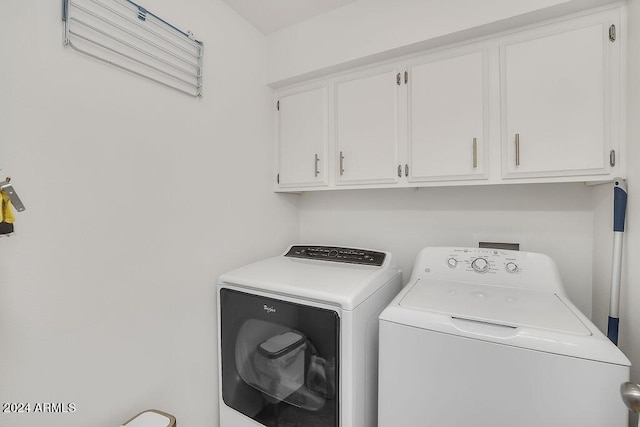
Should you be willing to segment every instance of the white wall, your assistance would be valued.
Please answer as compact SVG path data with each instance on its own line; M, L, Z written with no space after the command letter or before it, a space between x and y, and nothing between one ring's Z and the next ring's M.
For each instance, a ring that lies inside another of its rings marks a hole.
M640 148L638 144L640 137L640 81L640 27L640 0L628 0L627 5L627 31L626 35L627 59L626 78L627 116L628 166L627 183L629 195L628 201L625 234L623 244L623 256L620 307L619 346L632 362L631 380L640 384L640 265L637 260L640 249L640 194L637 189L640 188ZM609 307L609 285L611 278L612 215L613 191L611 185L594 189L594 238L603 242L608 248L595 246L594 257L594 314L598 313L598 325L605 331ZM629 425L637 426L637 416L633 415ZM604 286L600 285L596 286L596 282L603 282ZM608 235L608 241L603 239Z
M637 260L640 252L640 190L640 148L637 144L640 140L640 87L640 29L638 25L640 21L640 0L628 0L628 45L627 92L628 102L627 121L628 125L627 136L629 143L628 182L629 195L626 228L625 255L623 262L623 275L620 318L620 346L632 361L632 380L640 383L640 264Z
M569 296L589 316L591 312L591 269L592 249L593 221L590 190L582 184L564 184L558 185L502 186L466 188L462 187L350 191L306 193L301 197L300 214L301 241L327 243L387 250L393 253L403 271L404 281L408 280L417 252L425 246L468 246L477 247L478 241L520 242L522 250L546 253L557 262Z
M450 43L519 26L527 23L610 2L611 0L498 0L476 2L465 0L427 1L421 0L360 0L296 25L285 28L268 36L268 81L275 86L292 83L302 78L307 78L357 65L363 65L371 61L414 52L445 43Z
M271 94L265 83L266 39L218 0L153 1L150 10L182 28L192 30L205 44L204 100L195 99L92 60L62 45L61 1L1 1L0 54L0 173L10 175L28 210L17 215L15 236L0 239L0 402L73 402L78 410L71 414L0 414L0 425L15 427L117 426L142 409L157 408L175 414L180 426L217 426L215 281L220 272L281 251L297 236L297 197L272 193L272 133Z

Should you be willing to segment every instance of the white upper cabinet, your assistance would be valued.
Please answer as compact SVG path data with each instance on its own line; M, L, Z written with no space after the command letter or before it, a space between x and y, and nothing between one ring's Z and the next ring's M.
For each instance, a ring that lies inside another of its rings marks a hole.
M290 94L279 98L278 123L278 170L280 187L318 186L328 184L328 90L326 86L297 93Z
M336 180L338 184L358 184L397 183L398 151L398 95L397 70L387 70L389 69L337 82L335 86L335 127L337 171L336 169Z
M279 91L279 186L280 191L501 184L510 183L600 182L626 176L625 143L620 117L625 117L621 65L625 63L623 45L625 32L620 29L625 7L609 6L602 8L444 47L325 77Z
M485 143L488 139L488 87L486 54L483 50L464 54L453 52L447 52L448 57L432 56L425 62L409 67L408 92L408 166L408 181L453 180L486 178L486 155Z
M500 46L502 105L503 177L510 178L543 177L610 174L610 151L617 148L617 136L610 131L618 127L612 120L611 107L617 100L617 80L612 78L615 71L611 59L619 44L609 40L609 27L616 22L610 14L603 14L547 26L513 35Z

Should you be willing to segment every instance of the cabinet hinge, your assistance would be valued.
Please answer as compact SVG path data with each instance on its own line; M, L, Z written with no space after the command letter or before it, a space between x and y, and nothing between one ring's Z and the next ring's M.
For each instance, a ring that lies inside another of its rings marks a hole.
M279 112L280 108L280 102L278 99L277 104L277 109Z
M616 36L616 27L615 25L611 25L609 28L609 39L611 42L615 42L617 37Z
M277 177L277 179L276 180L278 185L280 182L280 175L278 172Z
M611 150L610 153L610 165L611 167L615 167L616 163L616 154L615 150Z

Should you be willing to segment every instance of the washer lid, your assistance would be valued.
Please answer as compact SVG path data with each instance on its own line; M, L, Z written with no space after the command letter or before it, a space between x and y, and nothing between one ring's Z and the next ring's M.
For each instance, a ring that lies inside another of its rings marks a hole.
M579 335L591 335L590 331L565 303L553 292L495 286L443 281L426 281L420 278L400 302L400 306L410 309L439 313L455 318L465 319L518 328L523 327Z

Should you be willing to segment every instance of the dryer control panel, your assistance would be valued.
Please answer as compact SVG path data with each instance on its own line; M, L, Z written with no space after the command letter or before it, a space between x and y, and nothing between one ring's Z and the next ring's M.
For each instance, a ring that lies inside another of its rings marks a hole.
M284 256L289 257L348 263L376 266L382 266L386 256L385 252L380 252L361 249L329 246L292 246L288 252Z

